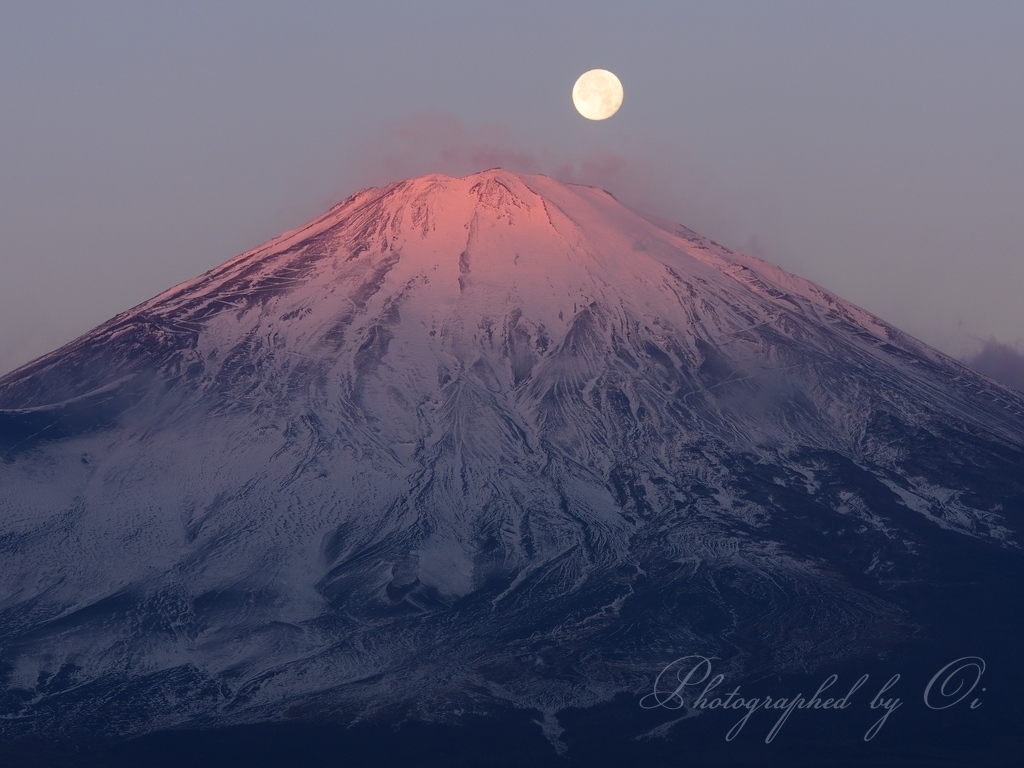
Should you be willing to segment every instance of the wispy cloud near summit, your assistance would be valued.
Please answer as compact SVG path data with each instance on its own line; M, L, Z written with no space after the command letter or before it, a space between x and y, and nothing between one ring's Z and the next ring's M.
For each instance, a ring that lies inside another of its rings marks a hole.
M398 179L434 173L461 176L496 167L527 174L544 174L566 182L591 185L607 189L624 202L655 214L669 216L677 212L672 202L680 197L664 171L659 171L648 155L634 156L599 147L576 153L559 153L549 149L531 149L515 137L507 126L496 123L473 126L450 114L430 111L393 122L383 131L359 144L348 162L348 177L358 187L379 186Z
M431 111L393 122L383 131L359 144L353 152L350 168L355 181L361 186L370 185L378 186L398 179L434 173L461 176L497 166L524 173L542 173L543 164L537 154L515 146L504 126L497 124L470 126L452 115Z

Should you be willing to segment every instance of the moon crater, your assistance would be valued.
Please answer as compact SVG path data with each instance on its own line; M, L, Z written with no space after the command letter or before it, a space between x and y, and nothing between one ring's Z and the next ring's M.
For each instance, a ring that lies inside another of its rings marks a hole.
M573 87L572 96L575 107L583 117L592 120L604 120L615 114L621 106L623 99L623 87L616 75L609 71L601 69L593 69L580 76Z

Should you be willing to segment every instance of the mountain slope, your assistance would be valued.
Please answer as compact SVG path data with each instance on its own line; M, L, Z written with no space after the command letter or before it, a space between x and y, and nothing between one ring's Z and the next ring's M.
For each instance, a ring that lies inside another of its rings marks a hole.
M15 735L88 726L126 734L175 725L254 721L310 711L445 718L512 705L553 713L642 690L666 663L689 652L718 653L736 668L810 669L860 653L884 653L928 623L902 590L940 577L945 559L961 549L1017 555L1024 492L1024 399L828 292L753 257L735 254L681 227L643 218L600 190L495 170L460 179L432 175L358 193L312 222L120 315L65 347L0 379L0 634L4 727Z

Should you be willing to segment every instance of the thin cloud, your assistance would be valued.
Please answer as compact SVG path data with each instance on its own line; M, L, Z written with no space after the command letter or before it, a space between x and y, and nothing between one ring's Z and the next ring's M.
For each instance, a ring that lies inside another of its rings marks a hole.
M972 356L966 357L963 362L978 371L1003 384L1024 392L1024 354L1013 346L991 339L986 341L981 351Z
M504 126L497 124L470 126L452 115L435 112L427 112L391 123L377 135L359 143L349 164L350 174L359 186L378 186L400 179L434 173L461 176L498 166L514 171L525 173L542 173L544 165L537 154L515 145Z
M645 156L631 156L605 148L596 148L583 153L561 154L545 149L529 149L500 124L473 126L448 113L426 112L390 124L377 135L358 144L347 165L347 176L356 188L381 185L400 179L435 173L463 176L495 167L528 174L545 174L565 182L584 184L604 188L626 203L653 214L674 218L672 201L678 199L669 180L669 174Z

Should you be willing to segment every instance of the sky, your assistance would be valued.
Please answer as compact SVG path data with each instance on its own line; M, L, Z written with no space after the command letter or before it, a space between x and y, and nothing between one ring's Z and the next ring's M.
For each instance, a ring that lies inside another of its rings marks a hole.
M949 354L1023 375L1024 337L1024 2L601 2L455 2L264 2L150 2L6 0L0 5L0 374L58 347L122 311L308 220L362 187L435 171L459 175L496 166L602 186L633 207L683 223L733 249L758 255L824 286ZM607 121L591 122L576 114L570 99L574 79L590 68L609 68L621 79L626 94L620 112Z

